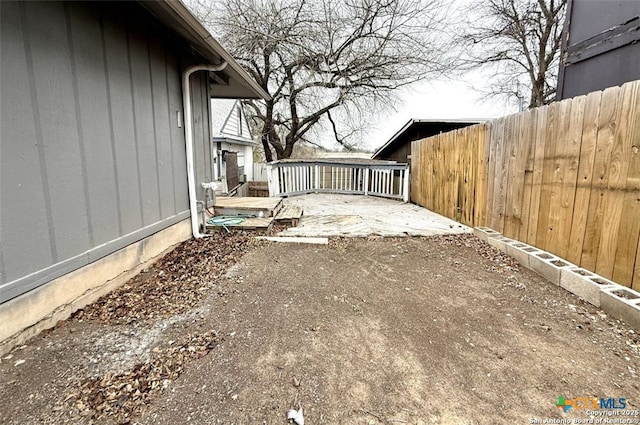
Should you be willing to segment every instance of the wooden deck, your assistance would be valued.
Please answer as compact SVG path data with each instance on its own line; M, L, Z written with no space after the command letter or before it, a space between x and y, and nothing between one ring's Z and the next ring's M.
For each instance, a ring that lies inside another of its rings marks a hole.
M373 235L387 237L416 236L427 236L445 234L467 233L472 231L468 227L418 206L390 199L353 195L321 194L310 194L285 199L286 205L296 205L304 209L304 214L301 218L298 226L289 228L281 232L277 236L296 237L365 237Z
M264 217L274 217L279 211L282 205L282 198L256 197L217 197L215 201L214 208L216 215L230 215L251 214Z

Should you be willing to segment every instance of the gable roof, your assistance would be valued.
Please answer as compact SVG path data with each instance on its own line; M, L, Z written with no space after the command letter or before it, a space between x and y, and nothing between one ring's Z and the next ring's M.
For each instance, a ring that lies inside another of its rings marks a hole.
M226 60L228 65L224 70L217 73L219 77L214 79L219 83L214 86L214 93L216 97L225 98L255 98L270 99L270 97L247 72L214 38L191 13L180 0L139 0L138 2L167 27L182 38L193 50L211 64L218 64Z
M211 99L211 120L213 141L225 141L231 143L249 145L258 145L252 138L251 134L244 111L239 100L233 99Z
M447 127L447 132L451 129L459 128L487 121L487 119L411 119L406 123L383 145L372 154L371 158L375 158L380 156L385 153L385 151L395 149L397 146L407 142L403 136L411 131L419 127L427 129L433 129L432 135L438 134L441 130L442 127Z

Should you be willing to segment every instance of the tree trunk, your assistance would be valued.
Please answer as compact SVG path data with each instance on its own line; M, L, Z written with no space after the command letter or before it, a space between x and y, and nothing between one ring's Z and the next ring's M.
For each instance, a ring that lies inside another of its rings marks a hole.
M261 140L264 151L265 157L266 162L272 162L273 160L273 156L268 140L268 135L264 133L261 139Z

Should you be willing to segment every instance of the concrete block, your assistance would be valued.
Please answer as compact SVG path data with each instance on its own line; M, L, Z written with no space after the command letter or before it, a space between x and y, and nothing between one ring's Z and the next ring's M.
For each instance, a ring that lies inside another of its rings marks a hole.
M500 233L490 228L486 227L477 227L473 229L473 231L474 235L480 239L488 243L488 239L491 238L500 236Z
M530 256L529 261L529 268L544 277L548 280L556 285L560 286L560 274L562 269L568 267L572 266L572 264L548 253L541 251Z
M506 253L506 244L513 241L512 239L507 238L503 236L499 236L495 237L492 237L487 240L488 244L496 248L505 253Z
M505 245L507 254L516 259L519 263L528 268L530 267L530 258L533 254L542 252L540 250L518 241L514 241Z
M603 289L619 289L623 287L611 281L582 268L574 266L562 268L560 276L560 286L584 300L597 307L601 307L601 295Z
M623 321L640 332L640 293L627 287L620 286L617 288L611 288L603 289L601 295L601 308L609 315Z

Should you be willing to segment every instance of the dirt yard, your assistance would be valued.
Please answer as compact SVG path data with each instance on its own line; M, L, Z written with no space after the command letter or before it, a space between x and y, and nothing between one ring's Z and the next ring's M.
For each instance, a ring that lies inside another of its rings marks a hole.
M533 419L588 417L575 409L565 414L553 405L559 396L626 398L628 410L640 409L640 339L637 332L525 269L471 235L424 238L332 240L328 246L251 243L246 235L187 242L124 287L5 356L0 364L0 424L50 423L239 424L285 424L288 409L303 406L306 424L527 424Z

